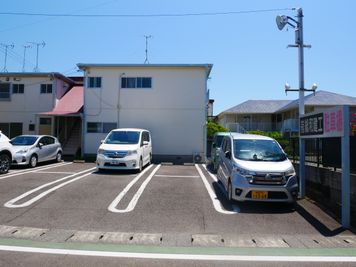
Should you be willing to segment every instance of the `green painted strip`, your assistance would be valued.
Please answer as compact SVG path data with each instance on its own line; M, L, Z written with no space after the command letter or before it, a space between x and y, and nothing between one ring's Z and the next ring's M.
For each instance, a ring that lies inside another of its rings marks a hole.
M60 249L94 251L116 252L141 253L179 254L200 255L228 255L251 256L318 256L329 257L333 256L346 257L356 257L356 249L354 248L304 248L239 248L217 247L172 247L154 246L132 245L109 244L99 243L56 243L50 242L15 239L0 239L0 245L7 246L29 247L53 249Z

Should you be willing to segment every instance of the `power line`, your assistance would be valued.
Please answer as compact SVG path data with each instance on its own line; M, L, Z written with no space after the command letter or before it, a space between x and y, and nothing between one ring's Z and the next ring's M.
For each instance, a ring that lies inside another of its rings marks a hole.
M188 13L173 13L151 14L76 14L54 13L39 13L17 12L0 12L0 15L21 16L28 16L49 17L67 17L90 18L134 18L138 17L139 18L162 17L180 17L207 16L228 15L232 15L254 13L261 13L270 12L291 10L295 10L295 8L283 8L279 9L272 9L250 10L238 11L216 12L210 12Z

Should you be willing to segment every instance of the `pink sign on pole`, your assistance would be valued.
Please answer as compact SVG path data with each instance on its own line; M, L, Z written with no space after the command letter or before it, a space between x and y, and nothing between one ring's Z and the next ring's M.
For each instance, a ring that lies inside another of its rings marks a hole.
M324 134L331 137L334 136L342 136L343 134L343 112L342 107L338 107L332 110L324 111Z

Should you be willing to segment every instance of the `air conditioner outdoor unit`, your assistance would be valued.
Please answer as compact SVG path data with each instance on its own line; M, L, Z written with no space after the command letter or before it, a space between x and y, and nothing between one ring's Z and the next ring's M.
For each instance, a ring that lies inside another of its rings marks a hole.
M203 153L193 153L193 163L202 163L203 161Z

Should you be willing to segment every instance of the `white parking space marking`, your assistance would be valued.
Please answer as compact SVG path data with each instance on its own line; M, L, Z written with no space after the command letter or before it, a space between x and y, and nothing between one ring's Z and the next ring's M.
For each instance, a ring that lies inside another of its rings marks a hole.
M218 186L222 193L223 192L224 194L225 190L222 184L220 183L219 182L216 176L217 175L215 175L208 171L205 164L202 165L207 172L214 181L215 182L216 182ZM232 207L235 212L240 213L240 211L241 211L239 207L233 204L232 203Z
M12 177L21 175L29 173L34 173L40 171L49 169L57 167L66 166L64 165L74 164L71 162L64 162L62 163L55 164L48 166L40 167L34 168L36 169L25 170L21 170L12 172L4 176L2 176L1 175L0 180L5 179Z
M153 165L148 166L145 170L126 186L122 192L115 198L113 202L109 205L108 210L115 213L126 213L132 211L135 207L146 186L158 170L159 169L161 165L158 165L146 179L141 185L137 192L135 194L130 202L126 208L127 209L118 209L116 208L119 203L133 185L142 177L144 173L148 171Z
M181 175L155 175L156 177L160 177L175 178L198 178L201 176L193 176L185 175L187 176Z
M11 200L4 204L5 207L10 208L17 208L26 207L32 204L50 193L70 183L74 182L87 176L91 174L92 174L92 170L96 169L96 167L92 167L94 168L87 169L83 171L73 174L46 184L40 186L21 195ZM66 180L75 176L78 175L85 173L86 172L90 172L85 174L65 182L58 185L48 190L43 192L35 197L21 204L16 205L15 203L31 194L51 185L57 183L61 181Z
M223 214L229 214L229 215L233 214L237 214L240 212L236 211L228 211L223 208L215 193L211 187L207 179L200 168L196 163L195 165L196 169L197 169L204 184L213 203L213 205L216 211Z
M246 262L244 261L253 262L310 262L347 263L356 262L356 257L350 256L276 256L236 255L216 255L202 254L156 253L134 252L122 252L102 251L70 249L48 248L25 247L17 246L10 246L0 245L0 250L4 251L21 252L38 253L47 254L68 255L85 256L104 257L127 258L150 259L182 260L209 261L229 261Z
M53 172L47 171L49 172L43 171L38 171L34 173L45 174L75 174L75 172Z

